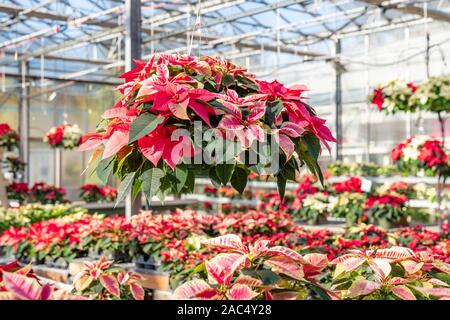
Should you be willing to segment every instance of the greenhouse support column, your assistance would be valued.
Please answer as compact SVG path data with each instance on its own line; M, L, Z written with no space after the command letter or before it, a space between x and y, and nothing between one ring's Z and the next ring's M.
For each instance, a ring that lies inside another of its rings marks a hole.
M141 59L141 47L142 43L141 28L141 0L126 0L125 5L125 25L126 29L125 36L125 64L126 72L134 68L134 59ZM125 214L127 219L129 220L132 214L139 213L139 211L142 207L142 198L141 193L138 194L134 202L130 193L127 197L125 203Z
M341 77L342 73L342 69L340 63L339 56L341 52L341 46L340 39L336 40L335 52L336 56L335 67L336 76L335 83L336 87L335 88L335 121L336 131L335 131L337 143L336 142L335 160L342 160L342 81Z
M55 186L57 187L61 187L62 185L62 155L63 151L62 148L56 148L54 149L55 155Z
M21 95L19 107L19 125L20 147L19 151L21 159L27 164L25 168L23 180L25 182L29 182L29 168L30 164L29 147L29 126L30 128L29 115L30 112L29 107L29 90L27 82L28 66L28 61L22 61L20 66L21 78Z

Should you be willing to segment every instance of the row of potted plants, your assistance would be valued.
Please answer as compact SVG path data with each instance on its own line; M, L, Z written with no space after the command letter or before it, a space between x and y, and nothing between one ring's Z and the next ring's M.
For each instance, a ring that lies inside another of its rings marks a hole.
M189 277L197 265L217 251L210 252L202 245L202 241L209 238L232 233L240 235L244 241L254 242L259 239L268 240L274 244L286 246L304 253L321 253L332 259L351 248L384 248L390 245L398 245L409 247L415 251L424 251L440 257L441 260L448 261L450 257L450 250L448 236L448 228L439 233L411 228L388 234L383 229L372 226L362 226L349 228L344 234L334 234L327 230L308 230L296 225L287 213L253 211L228 215L202 215L190 210L180 210L171 214L163 215L144 212L136 216L128 223L123 217L106 217L87 215L73 215L36 223L26 227L12 227L4 231L0 239L0 244L8 248L19 259L24 262L46 263L56 267L66 267L68 261L75 258L89 256L96 259L101 255L107 255L116 261L135 261L137 268L156 269L170 272L173 286Z
M404 182L388 183L372 190L364 192L361 188L362 180L358 177L351 177L347 180L320 188L316 184L310 177L305 177L294 192L287 193L283 202L276 193L265 193L260 197L261 201L257 208L264 209L281 210L308 224L318 224L327 222L327 217L344 218L349 226L362 222L382 225L386 228L407 225L413 218L425 222L429 217L425 211L410 207L408 202L411 198L416 199L424 197L431 201L436 195L422 184L417 188Z
M113 187L109 186L101 186L94 184L87 184L82 186L81 185L81 189L80 198L84 201L88 203L99 202L114 202L117 197L117 189Z
M48 205L38 204L31 204L16 208L10 208L6 209L0 206L0 232L6 230L11 227L21 227L30 225L34 223L38 222L75 214L83 214L87 213L87 210L79 207L74 207L62 204L53 205L47 204Z
M146 296L146 292L139 282L142 278L139 274L126 271L113 265L113 261L108 261L103 257L95 262L85 262L77 275L76 273L73 283L73 289L70 291L66 289L60 289L55 286L45 282L34 274L31 266L23 266L16 262L13 262L0 267L0 300L134 300L144 300Z
M395 246L387 249L363 250L351 250L330 261L326 255L318 253L301 254L285 246L272 245L270 241L260 239L254 242L243 242L239 236L230 234L202 241L207 247L219 250L219 253L201 263L196 270L195 278L179 286L174 293L175 298L186 299L248 300L259 299L271 300L340 299L384 300L434 300L439 299L446 300L450 298L450 265L424 252L416 253L407 248Z
M8 198L11 200L17 200L20 204L29 203L33 203L50 204L63 203L67 202L64 198L66 194L66 189L61 187L57 187L43 182L39 182L35 183L30 187L27 183L17 182L11 182L7 187Z

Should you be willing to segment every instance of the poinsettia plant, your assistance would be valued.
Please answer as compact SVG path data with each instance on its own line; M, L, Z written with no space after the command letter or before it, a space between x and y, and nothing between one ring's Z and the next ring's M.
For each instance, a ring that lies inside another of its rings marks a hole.
M53 148L60 148L68 150L71 150L79 146L82 137L82 133L78 125L74 124L63 124L56 127L51 128L49 132L45 136L43 141L47 143Z
M364 204L364 213L361 218L362 222L373 224L381 225L387 229L388 228L394 226L404 226L408 224L408 218L411 214L410 209L406 205L407 197L403 195L400 196L395 194L385 194L381 195L373 195L367 198Z
M351 192L358 193L362 193L363 192L361 188L362 182L361 178L357 177L351 177L345 181L334 183L332 187L332 191L337 194L346 192L350 193Z
M88 203L95 202L103 201L114 202L117 197L117 189L110 186L101 186L94 184L87 184L80 187L81 191L80 195L81 199Z
M333 260L331 264L336 266L334 272L333 289L341 298L348 299L379 300L387 300L450 299L449 281L450 265L434 258L425 252L414 253L411 249L400 247L392 247L387 249L369 250L365 251L357 250L351 250L347 253Z
M355 192L345 192L339 194L333 199L330 202L329 209L332 217L346 218L347 225L352 226L360 222L364 211L363 205L367 197L363 193Z
M8 199L13 200L15 200L19 202L19 204L23 204L26 200L28 196L29 190L28 184L27 183L17 182L11 182L7 187L7 191Z
M22 266L16 262L12 262L0 267L0 300L84 300L84 297L71 295L69 292L56 288L49 284L43 284L33 272L31 266Z
M325 223L330 210L329 195L325 192L321 192L309 195L304 198L300 207L296 210L292 210L292 214L294 217L306 222L307 223L313 225L323 223Z
M414 102L414 104L417 104L424 110L437 113L442 112L450 112L450 75L445 75L443 76L431 77L427 80L422 83L414 94L411 98Z
M154 55L148 63L136 61L137 67L121 76L126 83L118 88L123 96L114 107L106 111L96 133L84 135L79 151L95 149L91 163L100 179L105 182L112 173L116 174L122 182L119 188L118 202L131 192L134 196L141 190L149 200L155 194L162 199L169 193L179 194L193 191L195 176L206 172L216 186L230 184L241 193L245 188L250 171L260 175L268 172L277 177L280 194L284 194L286 182L295 178L295 172L305 163L316 176L322 176L317 160L321 150L321 143L327 147L334 139L324 120L318 117L313 109L304 102L303 94L307 88L300 86L286 87L277 81L269 82L258 80L243 68L222 59L206 56L200 58L182 55L160 54L157 59ZM265 145L255 148L258 143Z
M113 267L113 261L107 261L106 257L101 257L100 260L93 262L85 261L81 270L74 278L74 291L81 295L87 296L91 299L100 300L143 300L145 296L145 291L140 283L141 276L135 273Z
M405 112L409 111L414 112L416 111L417 105L410 102L411 96L416 92L417 88L414 84L410 82L408 83L403 80L393 80L383 85L379 85L374 90L369 97L369 101L377 106L379 111L383 111L387 114L394 114L398 112Z
M412 137L397 145L393 149L390 156L394 163L403 171L432 176L448 174L448 156L442 142L427 136L422 135L418 136Z
M226 250L207 261L198 269L202 270L203 277L186 282L175 290L174 296L179 299L186 299L251 300L259 298L264 298L268 300L281 299L302 299L320 297L327 299L335 298L334 293L322 286L315 277L328 265L327 257L322 254L308 254L303 256L291 249L281 246L270 246L270 240L260 240L248 246L243 244L241 239L236 235L230 234L203 241L207 246Z
M19 136L16 131L15 131L6 123L0 123L0 148L6 148L9 150L14 147L18 147L19 141Z
M67 201L63 198L67 193L65 188L53 186L54 185L49 185L44 182L37 182L30 188L29 201L32 202L38 202L42 204L48 204L63 203Z

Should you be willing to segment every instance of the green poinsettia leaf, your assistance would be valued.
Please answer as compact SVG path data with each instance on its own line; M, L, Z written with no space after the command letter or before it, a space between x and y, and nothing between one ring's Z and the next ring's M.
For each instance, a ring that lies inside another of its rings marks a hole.
M136 173L137 172L133 172L128 174L127 174L123 180L120 184L118 190L118 194L115 206L116 206L125 199L132 189L133 184Z
M160 116L156 116L150 113L145 113L140 115L132 122L130 126L129 141L130 144L152 132L156 127L164 121L164 117Z

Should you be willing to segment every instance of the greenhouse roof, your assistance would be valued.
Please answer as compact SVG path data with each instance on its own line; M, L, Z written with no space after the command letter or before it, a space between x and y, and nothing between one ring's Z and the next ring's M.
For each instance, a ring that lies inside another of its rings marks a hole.
M450 0L417 1L347 0L326 1L298 0L178 0L164 1L142 1L142 50L144 59L153 53L170 52L190 52L194 54L219 54L231 59L253 55L257 52L282 55L288 59L294 57L304 60L331 59L336 57L333 45L337 39L384 31L405 26L421 24L434 20L450 22ZM0 53L5 72L10 76L20 76L20 61L30 61L29 76L44 79L116 84L115 76L121 72L124 64L125 5L123 1L65 0L56 1L11 0L0 3Z

